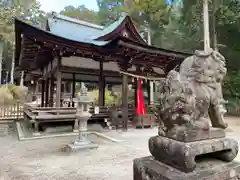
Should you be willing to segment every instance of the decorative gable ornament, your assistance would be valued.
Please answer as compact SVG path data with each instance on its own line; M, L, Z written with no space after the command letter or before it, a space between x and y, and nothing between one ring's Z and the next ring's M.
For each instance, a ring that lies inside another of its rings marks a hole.
M125 31L124 30L122 34L124 38L125 36L127 38L128 37L128 33Z

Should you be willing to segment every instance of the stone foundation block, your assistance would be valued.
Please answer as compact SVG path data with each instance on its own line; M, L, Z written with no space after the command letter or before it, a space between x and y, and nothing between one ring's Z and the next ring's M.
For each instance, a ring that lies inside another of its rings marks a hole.
M203 156L209 156L213 158L221 159L223 161L229 162L233 160L237 156L238 152L238 144L235 140L228 138L209 139L187 143L160 136L156 136L149 139L149 149L152 155L155 159L172 167L180 170L184 172L192 172L196 167L196 159Z
M240 179L240 163L232 161L228 163L220 160L209 158L203 159L196 164L196 169L192 172L186 173L162 163L159 161L154 159L151 155L150 157L145 157L134 160L133 164L133 168L134 176L133 180L236 180Z

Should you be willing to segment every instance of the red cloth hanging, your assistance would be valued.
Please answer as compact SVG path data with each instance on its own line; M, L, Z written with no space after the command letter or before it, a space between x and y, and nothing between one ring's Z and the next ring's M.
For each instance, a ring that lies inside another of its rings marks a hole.
M137 90L137 101L136 114L139 115L145 115L146 113L146 111L144 101L142 87L142 83L141 85L142 80L140 79L138 79Z

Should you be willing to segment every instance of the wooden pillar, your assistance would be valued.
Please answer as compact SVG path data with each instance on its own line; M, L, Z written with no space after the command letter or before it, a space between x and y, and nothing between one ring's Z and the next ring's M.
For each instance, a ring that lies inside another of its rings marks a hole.
M136 78L134 79L135 87L135 95L134 93L135 99L135 107L137 107L137 100L138 96L137 98L138 94L137 95L138 91L138 79ZM142 71L140 66L137 66L136 69L137 74L141 74Z
M150 85L150 81L148 80L146 84L147 86L147 90L148 98L147 96L148 104L149 106L151 103L151 92Z
M74 107L74 103L73 99L75 98L76 88L76 75L77 74L73 73L73 77L72 86L72 107Z
M44 94L45 84L45 80L42 80L42 84L41 93L41 107L44 107Z
M128 76L126 74L122 74L122 115L124 122L123 127L126 131L128 128Z
M100 64L99 70L100 68L99 81L99 106L104 106L105 104L105 80L103 72L103 63L101 60L100 62L99 66Z
M28 86L28 92L27 101L28 101L32 102L33 100L33 96L35 88L34 84L31 84L31 82Z
M58 66L56 74L56 107L61 107L61 89L62 77L62 73L60 72L61 58L62 57L58 57Z
M44 87L45 95L45 107L48 107L49 105L49 78L47 78L45 84L45 89Z
M54 77L55 76L51 75L50 82L50 91L49 106L52 107L53 107L54 103Z
M155 90L153 81L150 81L150 85L149 83L150 87L150 104L154 104L154 93L155 92L154 88Z
M36 82L35 87L35 94L39 92L38 91L39 87L38 89L39 84L40 83Z
M138 82L137 78L134 78L134 88L135 86L134 93L135 107L137 107L137 98L138 86Z

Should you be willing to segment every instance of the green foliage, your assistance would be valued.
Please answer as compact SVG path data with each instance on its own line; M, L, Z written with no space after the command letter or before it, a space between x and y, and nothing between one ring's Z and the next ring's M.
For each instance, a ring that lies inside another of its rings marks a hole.
M25 87L18 86L11 84L7 84L9 85L1 85L0 88L0 105L6 105L14 103L18 101L24 101L27 95L27 88Z
M7 70L10 73L12 58L13 53L14 49L15 40L14 29L14 18L18 18L24 21L37 26L44 27L45 25L45 17L44 13L40 9L40 3L35 0L11 0L13 1L6 0L2 0L0 4L0 41L3 45L3 54L0 54L0 59L2 59L3 67L3 75L5 75ZM0 69L0 72L2 72L2 69Z
M112 93L111 91L105 91L105 105L110 105L117 104L118 100L117 99ZM89 98L90 96L93 100L95 104L98 104L99 94L99 90L97 89L93 90L88 92Z
M133 11L138 12L139 15L143 22L144 21L151 26L149 27L156 26L162 26L162 24L168 24L169 17L171 10L171 6L166 4L165 1L166 0L134 0L132 4L131 5L130 12Z
M97 23L97 13L93 11L88 9L83 5L80 6L75 8L76 7L69 5L71 6L66 6L60 13L60 14L70 17L75 18L77 19L86 21L92 23Z
M105 26L110 24L116 21L120 16L122 12L125 12L124 5L124 0L97 0L97 1L99 8L99 12L97 14L98 23Z
M43 18L43 13L40 9L40 4L35 0L27 0L27 4L25 0L15 0L10 4L5 2L10 2L6 0L3 0L3 2L0 6L0 33L1 31L0 38L1 40L9 42L13 44L14 44L14 18L19 18L27 22L35 25L39 25Z

